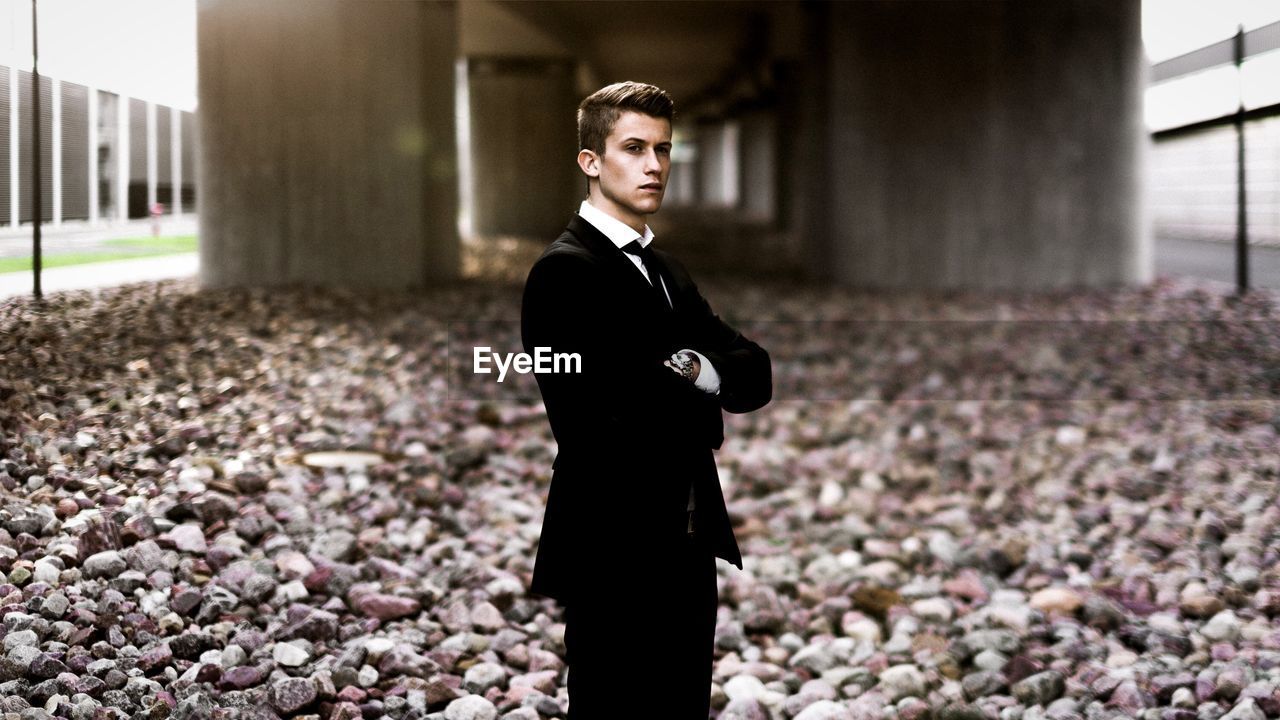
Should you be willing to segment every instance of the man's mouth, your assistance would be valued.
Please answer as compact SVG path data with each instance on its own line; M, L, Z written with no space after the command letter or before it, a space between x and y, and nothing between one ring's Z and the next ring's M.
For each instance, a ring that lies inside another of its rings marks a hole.
M641 188L642 190L661 191L662 185L658 183L649 183L651 184L642 185Z

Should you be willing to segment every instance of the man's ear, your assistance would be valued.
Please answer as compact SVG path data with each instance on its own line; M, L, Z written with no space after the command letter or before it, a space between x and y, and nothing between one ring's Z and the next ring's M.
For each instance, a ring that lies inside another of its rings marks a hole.
M590 178L598 178L600 174L600 162L599 157L594 151L587 149L581 149L577 157L578 164L583 173Z

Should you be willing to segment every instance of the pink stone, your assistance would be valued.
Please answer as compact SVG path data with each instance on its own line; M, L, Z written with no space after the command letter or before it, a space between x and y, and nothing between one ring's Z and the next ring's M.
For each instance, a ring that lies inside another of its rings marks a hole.
M509 687L513 689L517 687L531 687L547 695L552 696L556 695L556 679L559 673L552 670L534 672L513 676L509 681Z
M951 595L979 602L985 602L988 598L988 594L979 577L971 570L966 569L943 583L944 590Z
M363 715L359 705L348 702L342 702L335 705L329 716L329 720L361 720Z
M506 693L506 700L517 705L521 704L525 697L536 694L547 694L529 685L512 685Z
M362 689L356 686L348 686L337 692L337 699L342 702L359 703L366 699L367 693Z
M366 615L385 621L404 617L418 613L421 607L417 600L400 596L378 593L368 593L358 597L355 601L355 608Z

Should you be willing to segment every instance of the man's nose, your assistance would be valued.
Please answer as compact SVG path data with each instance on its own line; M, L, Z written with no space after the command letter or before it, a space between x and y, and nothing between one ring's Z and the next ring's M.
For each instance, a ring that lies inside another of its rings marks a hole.
M645 173L660 173L662 166L656 150L653 150L646 154Z

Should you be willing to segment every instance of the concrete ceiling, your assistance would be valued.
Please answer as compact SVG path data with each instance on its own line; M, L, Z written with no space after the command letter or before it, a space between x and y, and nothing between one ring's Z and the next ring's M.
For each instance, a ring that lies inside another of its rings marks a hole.
M796 3L788 1L721 0L688 1L682 0L609 1L573 0L500 0L503 7L571 49L577 57L589 63L600 84L625 80L647 81L667 89L676 99L679 107L689 109L691 103L703 104L757 59L768 58L792 43L779 37L795 30Z

